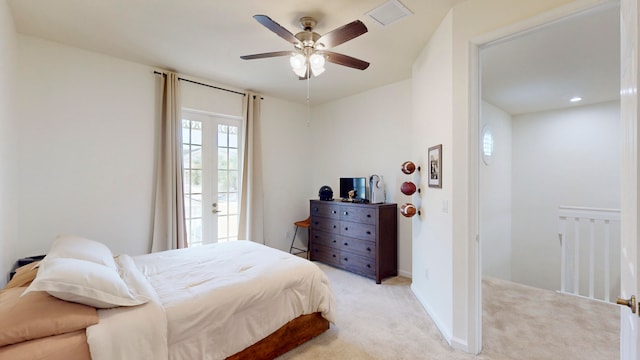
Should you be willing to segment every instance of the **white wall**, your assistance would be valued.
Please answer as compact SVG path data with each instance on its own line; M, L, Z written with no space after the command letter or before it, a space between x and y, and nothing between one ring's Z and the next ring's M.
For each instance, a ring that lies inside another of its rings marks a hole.
M451 65L451 78L433 82L423 81L415 72L415 68L425 66L431 58L421 55L414 64L414 97L424 100L419 94L442 92L443 103L430 113L436 115L439 111L444 116L438 119L441 123L437 129L425 128L415 129L416 137L432 139L424 146L441 143L445 145L443 152L444 185L442 191L433 193L433 198L424 197L433 207L440 208L444 200L448 202L451 223L446 230L438 225L421 222L419 231L424 233L438 230L437 241L425 241L424 247L419 250L415 246L420 237L414 239L414 254L413 261L431 266L429 257L434 253L440 255L439 263L450 264L449 270L440 270L435 274L431 271L427 274L414 274L414 282L418 276L430 279L433 289L427 289L427 280L413 286L417 292L437 294L451 300L451 306L438 306L434 316L450 326L450 332L443 331L445 337L454 347L471 352L479 351L479 343L474 336L479 325L475 321L474 313L479 311L477 305L480 301L474 291L475 279L472 275L476 266L476 225L477 213L475 193L475 158L470 157L472 147L477 146L476 127L470 111L471 80L472 58L472 42L481 41L493 32L571 2L570 0L529 0L517 1L491 0L464 1L451 10L451 19L445 19L438 30L444 34L432 38L425 48L429 53L436 54L441 51L449 57ZM414 102L414 123L420 122L420 106ZM440 298L427 300L426 308L440 302ZM442 244L451 244L452 250L443 249ZM444 109L450 103L450 110ZM417 233L414 227L414 238ZM432 134L434 130L439 134Z
M411 151L416 162L422 169L427 169L427 153L429 147L442 144L442 188L428 188L427 183L426 170L421 172L420 180L421 194L416 197L421 204L422 215L413 218L413 268L412 289L447 340L451 342L452 334L453 290L452 285L453 265L451 236L451 213L443 211L442 206L451 201L452 181L451 153L452 83L452 33L453 19L451 11L442 22L413 66L413 113Z
M193 82L185 81L180 81L181 106L184 108L199 111L204 111L210 114L237 117L243 117L243 104L246 100L245 95L201 85ZM185 77L191 80L226 89L242 93L244 92L240 89L236 89L213 83L204 79L191 78Z
M318 189L324 185L330 185L334 192L334 197L339 197L339 177L368 177L373 174L382 175L385 185L387 202L394 202L399 206L411 199L399 191L402 182L410 179L400 171L402 162L413 159L411 148L411 82L407 80L381 87L352 96L313 107L311 126L311 156L308 169L312 174L309 198L318 199ZM398 213L398 265L400 274L411 277L411 220L403 217Z
M12 17L6 1L0 1L0 289L8 279L8 273L16 259L11 255L11 250L18 240L18 218L16 210L18 203L17 190L18 179L15 175L17 171L17 145L18 147L16 124L15 94L16 80L15 76L17 51L16 46L17 38Z
M72 233L101 241L109 245L114 253L141 254L150 250L151 211L153 195L155 130L157 102L157 78L148 67L34 38L20 35L19 40L18 90L19 136L19 183L20 205L18 209L20 238L12 250L13 258L44 253L58 233Z
M557 210L560 205L616 209L620 209L620 103L616 101L561 110L513 116L513 194L512 279L517 282L549 290L560 290L560 253Z
M264 173L263 181L264 193L264 234L266 244L288 252L295 229L294 222L305 219L309 214L309 199L314 198L309 185L313 183L311 167L315 166L311 146L311 132L308 123L309 118L307 106L265 96L262 102L262 153ZM306 245L307 234L304 230L298 232L297 240Z
M116 253L140 254L150 251L153 200L156 126L158 119L159 79L150 67L26 36L18 36L18 81L17 110L20 120L18 142L20 153L18 175L12 178L20 181L21 198L15 218L20 225L21 237L11 236L15 240L6 256L13 261L20 257L46 252L53 238L60 233L73 233L105 242ZM268 245L288 251L294 221L299 220L308 214L309 186L311 182L309 154L310 132L304 119L308 112L305 106L265 96L262 107L265 202L265 237ZM184 96L193 100L190 104L196 107L204 101L200 90L193 94L193 85L184 85Z
M511 268L512 264L511 249L511 195L512 133L511 116L497 107L487 102L482 102L481 114L480 137L484 127L489 126L493 134L494 142L494 152L488 164L480 161L479 170L480 192L479 196L480 216L480 240L482 252L482 261L483 275L511 281Z

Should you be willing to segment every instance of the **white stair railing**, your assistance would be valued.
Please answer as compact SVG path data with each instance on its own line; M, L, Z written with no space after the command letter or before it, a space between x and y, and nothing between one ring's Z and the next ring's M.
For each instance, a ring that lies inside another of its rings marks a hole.
M560 206L558 211L559 221L559 235L561 247L561 292L603 301L610 302L611 284L612 273L614 279L619 279L619 266L611 266L611 256L619 260L619 254L612 254L612 252L619 252L619 248L620 210L616 209L607 209L566 206ZM596 282L596 267L602 267L602 288ZM588 291L581 291L581 275L588 278ZM597 286L599 291L597 291L601 296L595 296ZM580 261L584 261L588 264L583 266Z

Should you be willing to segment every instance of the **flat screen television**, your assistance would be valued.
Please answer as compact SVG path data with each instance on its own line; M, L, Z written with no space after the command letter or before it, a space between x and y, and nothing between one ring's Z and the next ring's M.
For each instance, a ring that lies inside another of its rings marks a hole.
M366 177L357 177L353 178L340 178L340 197L343 199L349 199L349 191L355 190L355 195L354 199L359 200L363 200L367 199L366 184Z

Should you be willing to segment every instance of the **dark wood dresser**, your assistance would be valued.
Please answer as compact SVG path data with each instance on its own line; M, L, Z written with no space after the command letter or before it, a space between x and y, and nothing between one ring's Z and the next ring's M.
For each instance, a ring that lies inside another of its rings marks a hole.
M364 204L347 202L311 200L310 205L311 224L310 229L310 257L311 261L317 261L361 275L375 279L378 285L384 277L397 276L397 205L388 203L382 204Z

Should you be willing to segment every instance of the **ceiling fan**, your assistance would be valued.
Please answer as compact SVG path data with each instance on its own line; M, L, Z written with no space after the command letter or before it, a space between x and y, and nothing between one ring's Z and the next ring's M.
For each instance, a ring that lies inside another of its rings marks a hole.
M353 39L367 32L367 27L359 20L354 21L321 36L312 30L318 22L312 17L302 17L299 22L303 30L294 35L289 31L265 15L255 15L252 17L268 29L295 46L293 51L280 51L240 56L243 60L248 60L284 56L290 56L290 64L294 72L301 80L309 78L311 74L317 76L324 72L325 61L357 69L364 70L370 65L368 62L346 55L326 50Z

